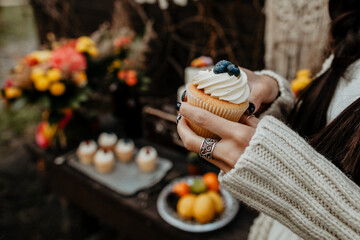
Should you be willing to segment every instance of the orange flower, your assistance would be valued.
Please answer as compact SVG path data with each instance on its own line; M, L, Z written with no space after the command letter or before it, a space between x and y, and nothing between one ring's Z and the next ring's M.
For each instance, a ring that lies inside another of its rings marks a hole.
M117 75L117 77L121 80L125 80L127 76L127 71L123 70L120 70Z
M56 82L52 84L51 83L50 90L49 88L51 94L55 96L59 96L63 94L64 93L66 88L64 83L60 82Z
M87 76L85 72L81 71L82 72L76 72L74 75L74 80L77 85L81 87L85 86L87 83Z
M137 77L135 76L130 76L129 78L129 75L126 79L126 84L130 86L133 86L137 84Z
M20 88L16 87L8 87L4 89L4 91L6 99L11 99L20 97L22 94L22 90Z
M26 63L31 67L36 65L40 62L34 57L32 56L28 56L24 59L26 59Z
M136 79L137 75L137 72L134 70L128 70L127 77L135 77Z
M137 72L134 70L128 70L127 72L126 79L125 81L127 85L132 86L136 85L138 80L137 79Z

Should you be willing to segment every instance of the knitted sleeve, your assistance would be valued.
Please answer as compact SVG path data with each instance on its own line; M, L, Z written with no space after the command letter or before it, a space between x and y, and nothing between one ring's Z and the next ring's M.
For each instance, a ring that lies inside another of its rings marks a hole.
M295 97L291 89L289 81L285 79L271 70L263 70L255 72L255 74L268 76L276 80L279 86L279 93L280 93L278 97L262 115L263 116L267 115L271 115L279 119L284 119L284 117L288 115L292 109L295 103Z
M265 116L259 123L255 133L248 146L237 162L234 168L227 173L221 172L219 178L220 184L233 195L243 202L273 218L284 225L304 239L360 239L360 188L330 162L312 148L306 141L280 121L271 116Z

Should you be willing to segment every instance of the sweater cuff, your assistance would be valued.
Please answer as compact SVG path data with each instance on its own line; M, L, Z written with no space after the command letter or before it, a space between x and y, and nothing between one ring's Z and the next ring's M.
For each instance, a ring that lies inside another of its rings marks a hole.
M360 225L360 188L350 180L337 168L330 162L312 148L306 141L280 121L270 116L265 116L259 123L255 133L248 146L235 165L228 173L220 172L219 179L222 186L237 198L254 208L270 216L286 226L295 233L305 239L333 239L340 236L345 239L350 239L358 237Z
M295 103L295 97L291 89L290 82L281 76L270 70L262 70L260 71L256 71L255 74L260 75L265 75L270 77L277 81L279 88L279 95L277 98L271 105L262 115L263 116L267 115L271 115L276 117L280 119L282 119L289 114Z

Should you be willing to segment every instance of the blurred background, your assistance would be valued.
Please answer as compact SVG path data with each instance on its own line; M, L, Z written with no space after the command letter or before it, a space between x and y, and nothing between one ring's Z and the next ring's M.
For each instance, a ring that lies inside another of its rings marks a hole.
M2 87L0 108L0 239L112 239L113 230L86 212L68 202L65 196L60 195L47 184L47 161L76 148L81 140L97 137L103 131L115 132L120 136L149 140L163 147L186 154L176 132L176 105L185 83L189 80L191 71L207 67L223 59L252 70L272 69L293 81L298 70L305 69L308 75L305 82L320 68L320 63L327 55L327 30L328 24L327 1L245 0L230 1L200 0L102 0L0 0L0 83ZM71 58L64 55L68 48L76 49ZM57 63L62 72L51 71ZM125 233L120 239L132 239ZM59 84L52 83L60 79Z

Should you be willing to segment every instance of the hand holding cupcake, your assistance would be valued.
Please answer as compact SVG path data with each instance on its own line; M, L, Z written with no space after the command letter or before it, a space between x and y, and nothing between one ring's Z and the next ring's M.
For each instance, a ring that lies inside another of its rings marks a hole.
M200 71L194 78L192 82L187 85L187 102L191 105L205 109L219 116L234 122L238 122L243 114L247 109L249 104L248 102L248 98L250 94L250 89L247 83L247 75L235 65L226 60L222 60L217 63L214 68L208 71ZM219 139L219 136L201 127L190 121L189 120L189 125L193 130L193 131L202 137Z

